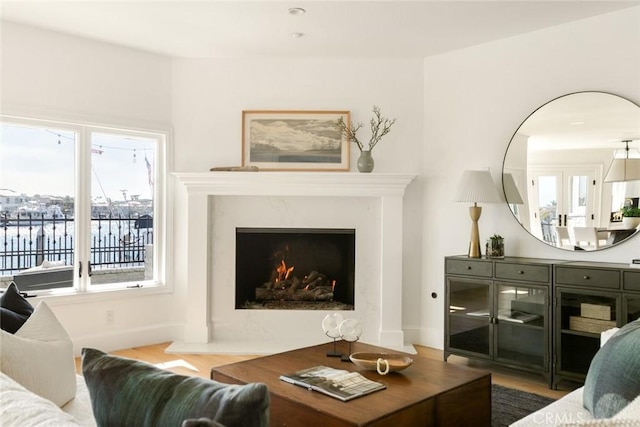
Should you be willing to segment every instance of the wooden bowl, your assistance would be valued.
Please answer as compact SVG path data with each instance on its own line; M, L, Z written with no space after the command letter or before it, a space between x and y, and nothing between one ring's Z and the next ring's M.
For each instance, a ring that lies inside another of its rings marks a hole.
M359 353L354 353L349 356L350 360L355 364L363 368L370 370L377 371L377 360L381 358L387 360L389 364L389 372L396 372L407 368L413 363L413 359L405 355L389 353L379 353L357 352ZM383 369L387 366L383 362L382 369Z

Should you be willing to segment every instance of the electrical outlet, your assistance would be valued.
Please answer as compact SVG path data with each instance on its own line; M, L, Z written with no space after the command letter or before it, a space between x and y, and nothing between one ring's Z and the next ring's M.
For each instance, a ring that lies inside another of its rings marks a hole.
M105 317L106 325L111 325L114 323L115 319L115 315L114 310L107 310L106 313Z

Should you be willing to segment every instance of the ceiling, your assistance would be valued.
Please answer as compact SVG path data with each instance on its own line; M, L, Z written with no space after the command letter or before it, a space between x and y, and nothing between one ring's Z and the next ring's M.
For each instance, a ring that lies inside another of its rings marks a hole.
M421 58L505 38L639 5L640 0L626 1L457 1L453 0L439 1L270 1L213 1L209 0L191 1L174 0L102 1L0 0L0 15L3 21L15 22L175 57L198 58L237 57ZM288 11L293 6L307 10L303 15L292 15ZM300 38L293 37L292 33L305 33Z
M624 151L625 146L622 141L630 141L629 148L640 149L640 107L629 100L616 95L600 92L580 92L559 97L542 106L530 115L518 129L518 133L529 137L527 143L530 150L563 150L604 149Z

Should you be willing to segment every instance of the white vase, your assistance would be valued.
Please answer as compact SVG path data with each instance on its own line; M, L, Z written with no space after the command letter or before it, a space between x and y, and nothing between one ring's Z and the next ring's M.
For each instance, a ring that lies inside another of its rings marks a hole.
M623 225L625 229L630 229L637 228L640 223L640 217L623 217Z

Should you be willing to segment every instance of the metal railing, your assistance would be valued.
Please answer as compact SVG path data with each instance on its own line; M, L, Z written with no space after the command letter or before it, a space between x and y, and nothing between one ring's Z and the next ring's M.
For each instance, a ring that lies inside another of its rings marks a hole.
M29 215L16 218L1 213L0 218L0 276L10 275L29 268L41 265L43 261L63 261L67 265L74 265L74 245L77 240L74 219L66 216L54 216L50 218L36 217ZM91 219L91 238L90 261L93 269L100 269L144 266L146 245L153 244L152 218L148 217L124 217L120 215Z

